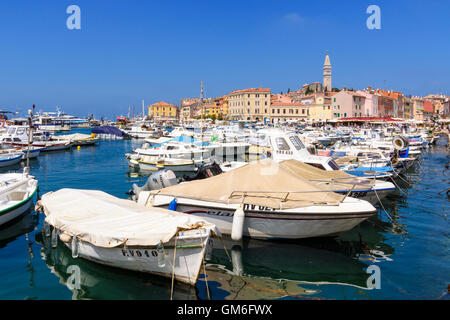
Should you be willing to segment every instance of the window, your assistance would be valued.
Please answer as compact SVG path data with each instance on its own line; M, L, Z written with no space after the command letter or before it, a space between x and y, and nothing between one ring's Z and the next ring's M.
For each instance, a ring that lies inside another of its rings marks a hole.
M334 102L336 102L336 98L334 98Z
M296 109L296 114L300 113L298 111L300 110Z
M302 109L302 114L305 114L305 109Z
M284 138L279 137L275 139L276 143L277 149L284 151L286 151L290 150L289 146L285 140Z
M297 150L300 150L305 148L304 144L301 141L298 137L299 136L292 136L289 138L292 143Z

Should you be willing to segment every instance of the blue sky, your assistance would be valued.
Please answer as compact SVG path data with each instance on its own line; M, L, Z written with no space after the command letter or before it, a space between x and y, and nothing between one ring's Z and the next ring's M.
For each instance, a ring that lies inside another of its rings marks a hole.
M140 111L143 98L146 105L162 100L177 104L180 98L199 96L201 80L205 83L206 97L226 94L233 90L261 86L270 88L276 93L297 89L307 82L322 81L322 69L325 53L329 50L333 69L333 87L363 88L368 85L381 88L400 90L406 94L423 95L430 93L444 93L450 95L450 23L450 0L421 1L415 0L376 1L372 0L311 1L193 0L176 1L90 0L42 0L38 1L2 0L0 4L0 108L23 113L35 103L38 110L54 111L57 105L67 113L84 116L89 113L110 118L127 113L130 105ZM367 6L375 4L381 8L381 30L370 30L366 28ZM68 30L66 7L76 3L81 9L81 30Z

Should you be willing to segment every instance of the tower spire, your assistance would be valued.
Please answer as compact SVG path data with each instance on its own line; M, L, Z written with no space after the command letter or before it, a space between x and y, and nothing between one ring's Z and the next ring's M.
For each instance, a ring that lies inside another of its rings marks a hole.
M324 64L323 69L323 83L324 91L331 91L332 89L331 74L332 76L331 69L331 65L328 50L327 50Z

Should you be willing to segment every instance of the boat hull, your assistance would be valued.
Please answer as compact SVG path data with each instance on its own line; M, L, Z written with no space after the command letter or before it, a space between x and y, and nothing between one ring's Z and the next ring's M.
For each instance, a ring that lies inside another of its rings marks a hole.
M369 205L369 207L365 206L363 210L359 211L354 209L355 204L361 204L361 201L353 199L353 204L347 203L348 212L337 213L338 205L332 209L325 207L314 207L280 210L274 210L264 207L248 205L244 205L245 218L243 228L243 236L259 239L295 239L330 236L333 236L349 230L376 213L376 209ZM231 235L233 223L233 218L237 205L218 204L218 203L198 201L178 198L178 202L177 211L194 215L214 224L218 227L222 234ZM156 197L152 200L153 206L160 206L166 209L173 198L161 195Z
M190 236L191 231L181 232L177 238L176 247L173 239L168 244L164 245L164 250L159 250L155 247L121 247L109 248L97 247L90 243L82 241L78 241L78 257L101 264L117 268L146 273L162 276L168 278L174 276L175 280L191 285L195 285L202 266L204 256L206 251L212 244L208 233L202 231L201 235ZM63 242L72 251L72 242ZM175 267L173 267L174 255L175 253Z
M1 226L15 219L20 216L28 210L29 210L33 202L33 198L36 192L37 188L37 185L35 189L29 197L18 204L11 207L12 208L5 209L0 212L0 226Z
M5 167L17 164L18 163L23 160L21 155L18 156L8 159L1 159L0 162L0 167Z

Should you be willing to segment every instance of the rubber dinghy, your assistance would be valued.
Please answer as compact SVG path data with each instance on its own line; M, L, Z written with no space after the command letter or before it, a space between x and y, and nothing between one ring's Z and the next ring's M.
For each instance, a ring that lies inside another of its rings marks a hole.
M136 271L149 273L171 278L192 285L196 283L205 254L211 245L209 237L221 235L214 225L199 218L174 211L157 208L146 208L130 200L120 199L100 191L90 190L62 189L58 191L46 193L38 203L38 209L46 214L44 229L47 236L51 234L52 246L56 246L58 238L71 250L73 258L79 257L109 266Z
M138 203L148 206L168 208L171 203L175 198L178 211L188 213L203 218L217 226L223 234L231 235L233 239L238 240L243 236L247 236L255 238L275 238L292 239L335 235L351 229L375 213L376 209L368 202L332 192L327 188L302 178L287 167L281 166L276 162L271 160L264 160L250 163L239 168L206 179L187 182L157 190L141 191L138 198Z

